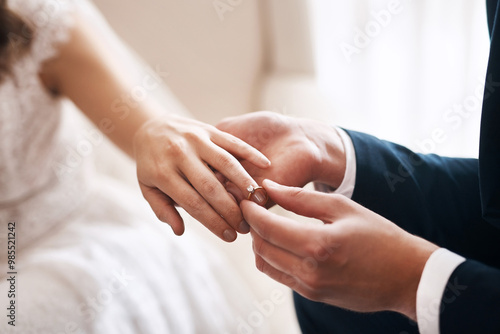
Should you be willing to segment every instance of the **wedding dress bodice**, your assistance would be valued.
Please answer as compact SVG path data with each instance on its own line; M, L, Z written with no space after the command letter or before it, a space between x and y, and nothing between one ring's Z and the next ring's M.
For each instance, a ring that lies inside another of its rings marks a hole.
M59 223L76 209L85 195L88 184L86 177L90 171L90 165L78 151L78 130L72 129L71 124L62 125L65 108L69 106L69 102L55 96L44 86L39 77L41 65L56 54L58 45L67 40L71 23L71 3L63 1L18 0L8 3L32 28L34 35L28 52L14 61L11 73L4 77L0 84L0 220L1 227L0 236L5 239L7 222L16 221L17 231L23 238L18 240L19 248L29 243ZM8 37L12 43L24 43L27 36L12 34ZM0 251L0 258L6 254Z

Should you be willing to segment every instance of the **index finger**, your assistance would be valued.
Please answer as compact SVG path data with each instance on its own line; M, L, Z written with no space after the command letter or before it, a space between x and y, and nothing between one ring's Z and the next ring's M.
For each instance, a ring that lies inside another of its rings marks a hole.
M304 245L310 241L310 234L315 230L314 226L299 223L291 219L277 215L269 211L253 202L248 200L243 200L240 205L244 217L247 222L252 228L261 238L274 245L300 256L307 256L307 254L300 245Z
M262 153L258 150L249 144L242 140L228 133L219 131L219 130L213 134L211 139L213 143L217 145L233 155L248 161L254 165L258 167L263 169L268 168L271 164L270 160Z

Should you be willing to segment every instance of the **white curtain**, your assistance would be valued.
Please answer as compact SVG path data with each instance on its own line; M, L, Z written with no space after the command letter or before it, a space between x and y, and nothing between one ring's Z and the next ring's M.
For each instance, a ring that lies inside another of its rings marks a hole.
M315 0L310 2L317 80L321 90L329 99L335 111L329 121L345 127L370 133L405 145L420 152L431 152L454 156L477 156L482 93L487 63L489 43L486 18L485 1L457 0L357 0L347 1Z

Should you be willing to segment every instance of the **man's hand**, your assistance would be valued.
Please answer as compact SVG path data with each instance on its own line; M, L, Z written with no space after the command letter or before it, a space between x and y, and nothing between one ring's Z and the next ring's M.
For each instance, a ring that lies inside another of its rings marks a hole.
M431 243L408 233L384 218L341 195L327 194L282 186L266 180L263 184L272 200L283 207L298 214L319 219L326 224L303 224L272 213L250 201L242 201L241 206L246 221L250 223L257 268L272 278L288 286L307 298L356 311L367 312L390 310L402 313L415 320L416 316L416 292L425 263L434 250L439 248Z
M312 120L288 117L272 112L256 112L241 116L226 118L216 125L221 130L229 133L248 143L260 151L273 162L270 168L262 169L243 160L242 165L257 182L261 183L263 179L268 178L285 185L301 187L312 181L325 183L335 188L339 187L345 172L345 155L342 142L336 130L332 127L326 124ZM230 184L226 188L239 200L244 199L246 192L238 193L237 188Z
M144 196L160 220L168 223L178 236L184 232L183 220L174 206L178 204L215 234L226 241L230 242L236 239L236 231L247 234L250 228L243 220L242 214L235 199L227 192L213 170L218 170L219 175L231 181L240 191L244 191L250 185L257 186L257 184L241 165L234 155L262 169L269 167L269 160L254 148L240 140L211 126L194 120L173 116L167 118L157 119L145 123L137 132L134 138L134 150L137 163L137 171L140 187Z

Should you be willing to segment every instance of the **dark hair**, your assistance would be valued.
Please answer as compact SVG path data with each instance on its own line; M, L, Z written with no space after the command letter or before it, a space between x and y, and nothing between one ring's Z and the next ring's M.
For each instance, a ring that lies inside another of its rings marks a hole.
M28 23L24 21L21 17L8 8L7 4L7 0L0 0L0 81L5 75L10 73L11 65L13 61L23 55L28 50L31 43L32 35L32 30Z

